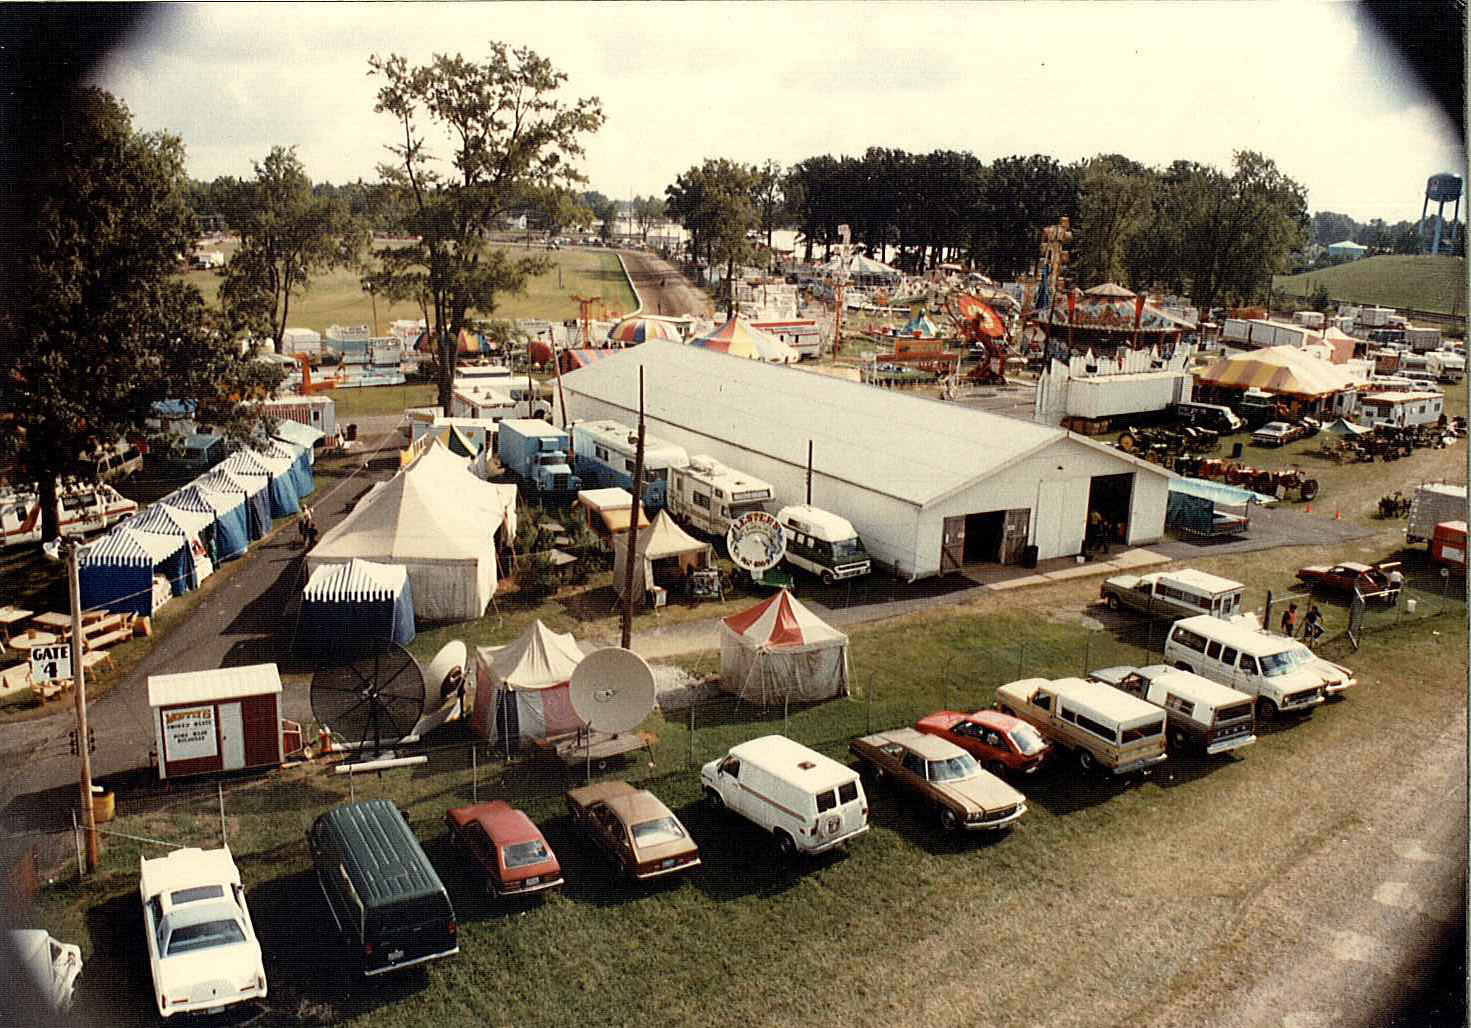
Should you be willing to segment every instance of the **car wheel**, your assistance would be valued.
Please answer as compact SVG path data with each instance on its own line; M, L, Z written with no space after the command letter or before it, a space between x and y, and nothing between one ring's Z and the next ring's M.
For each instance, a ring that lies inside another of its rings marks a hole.
M777 834L777 844L779 853L783 858L790 859L794 858L797 854L797 847L793 838L785 832L779 831Z
M1176 668L1180 670L1193 673L1193 670L1190 665L1182 661L1177 661Z
M824 571L821 575L821 581L826 586L830 586L834 584L835 580L834 575L829 571Z
M1178 750L1184 750L1188 745L1190 739L1183 729L1177 729L1172 730L1170 737L1173 744Z
M939 811L939 822L942 829L947 832L952 832L958 829L960 824L959 819L954 812L948 808L941 808Z
M711 809L716 813L721 813L726 809L722 796L714 789L706 786L705 791L705 797Z
M1117 595L1111 594L1106 597L1106 605L1109 610L1113 612L1118 612L1121 608L1121 603Z
M1264 721L1272 721L1278 716L1279 710L1277 704L1269 699L1261 698L1258 703L1259 709L1259 716Z
M1094 769L1095 765L1095 761L1093 755L1085 749L1080 749L1077 755L1079 767L1083 772L1088 773Z

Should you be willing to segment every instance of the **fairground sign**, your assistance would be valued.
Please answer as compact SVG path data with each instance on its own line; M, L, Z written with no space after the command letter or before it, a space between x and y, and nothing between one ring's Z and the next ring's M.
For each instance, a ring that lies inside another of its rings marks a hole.
M734 520L729 527L726 538L728 552L733 562L751 574L759 574L776 566L782 559L785 553L785 537L780 524L775 517L763 511L751 511Z

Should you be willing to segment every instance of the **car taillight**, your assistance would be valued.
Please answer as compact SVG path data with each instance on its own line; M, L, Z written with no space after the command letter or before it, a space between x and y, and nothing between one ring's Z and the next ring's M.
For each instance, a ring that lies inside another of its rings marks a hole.
M168 1001L166 995L160 995L160 1004L161 1008L166 1009Z
M364 943L364 953L365 957L371 957L373 954L374 948L371 942Z
M457 923L452 920L447 923L447 933L454 936L457 932Z

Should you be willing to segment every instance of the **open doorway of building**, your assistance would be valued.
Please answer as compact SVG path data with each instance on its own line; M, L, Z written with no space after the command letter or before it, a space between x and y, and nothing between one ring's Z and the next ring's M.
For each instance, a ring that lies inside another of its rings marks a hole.
M1029 509L1019 509L971 513L965 516L964 542L962 559L964 564L985 563L1019 564L1026 544L1030 514Z
M1090 483L1088 506L1088 524L1091 530L1095 523L1095 513L1102 520L1101 529L1108 544L1120 544L1126 542L1129 536L1130 511L1135 472L1119 474L1092 476Z

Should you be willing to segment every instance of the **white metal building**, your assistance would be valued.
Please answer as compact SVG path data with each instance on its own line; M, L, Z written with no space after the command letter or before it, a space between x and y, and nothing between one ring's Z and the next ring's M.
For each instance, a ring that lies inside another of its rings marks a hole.
M779 367L657 340L565 374L562 383L570 417L637 423L640 366L644 372L648 431L771 483L776 506L805 502L809 441L812 446L812 503L850 519L875 559L910 580L987 562L1020 563L1028 545L1036 545L1038 560L1079 553L1090 508L1121 528L1123 540L1133 545L1157 541L1163 534L1169 471L1067 431L786 367Z

